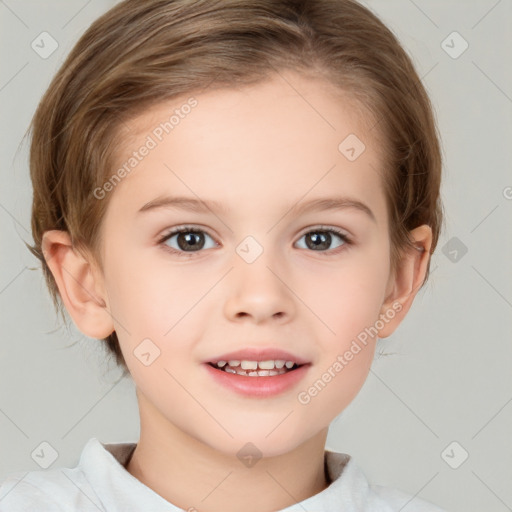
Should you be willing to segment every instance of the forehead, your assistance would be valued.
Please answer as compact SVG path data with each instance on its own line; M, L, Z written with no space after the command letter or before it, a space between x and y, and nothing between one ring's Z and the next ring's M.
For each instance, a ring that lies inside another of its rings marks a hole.
M175 139L179 131L194 129L198 135L208 132L209 137L220 130L245 127L247 132L254 134L249 123L256 129L265 123L267 139L273 129L287 128L279 134L284 139L287 133L297 142L298 130L290 129L297 120L303 123L301 131L307 138L313 130L342 136L345 129L350 129L366 139L378 137L378 130L372 130L377 123L373 114L362 101L350 93L334 86L331 82L320 78L307 77L292 71L283 71L255 84L229 88L222 87L193 92L155 104L120 127L120 153L137 145L137 141L152 133L162 124L170 121L172 125L171 130ZM185 123L186 118L193 119Z
M352 97L323 80L302 77L293 73L283 73L262 83L238 88L212 90L205 93L191 94L160 103L129 122L127 130L123 131L116 160L118 167L126 164L133 152L145 145L151 147L147 154L133 165L129 173L116 188L112 201L121 201L140 206L163 192L200 197L208 197L247 206L262 199L279 201L284 196L298 200L307 193L312 197L339 187L371 202L382 202L380 146L371 128L375 123L371 115Z

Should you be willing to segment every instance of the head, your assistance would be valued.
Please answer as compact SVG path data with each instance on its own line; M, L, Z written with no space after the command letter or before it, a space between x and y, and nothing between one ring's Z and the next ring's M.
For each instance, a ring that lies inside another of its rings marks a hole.
M42 99L33 120L30 165L34 194L32 216L33 245L29 248L39 260L56 307L64 315L63 305L83 334L102 341L123 369L131 373L148 406L170 419L169 397L185 407L189 399L176 382L190 382L188 389L206 389L204 398L213 401L207 376L198 369L202 363L222 353L259 344L296 352L312 362L312 376L320 377L365 329L372 333L359 354L318 398L301 407L317 418L301 436L328 424L354 397L366 379L377 337L386 338L399 326L429 274L430 256L437 245L442 219L440 199L441 154L431 104L412 63L392 33L369 11L352 0L269 1L127 1L121 2L91 25L74 47ZM147 208L148 203L164 196L184 196L209 203L203 213L173 208ZM337 196L356 200L368 207L341 206L328 210L299 210L305 202ZM134 352L148 338L161 355L149 366L143 365ZM260 411L271 428L284 401L282 397ZM171 230L191 225L200 237L169 236ZM197 253L179 256L186 241L207 244ZM229 424L232 431L248 433L243 413ZM198 438L202 436L199 407L196 422L187 424ZM178 416L171 419L184 429L188 420ZM299 437L287 436L280 441L297 442ZM336 227L344 237L327 232ZM314 251L316 243L327 252ZM231 405L242 406L234 396Z

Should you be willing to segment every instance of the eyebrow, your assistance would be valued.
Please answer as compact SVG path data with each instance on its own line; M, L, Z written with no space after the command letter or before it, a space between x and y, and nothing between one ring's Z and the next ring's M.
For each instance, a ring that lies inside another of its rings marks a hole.
M224 204L213 200L201 200L190 197L174 196L160 196L146 203L139 209L138 213L153 211L160 208L181 209L187 211L201 213L214 212L227 213L228 211ZM292 211L296 215L306 212L313 211L318 211L337 210L351 208L362 212L369 216L373 222L377 222L375 215L369 207L361 201L348 197L328 197L311 200L303 203L298 203L289 207L288 212Z

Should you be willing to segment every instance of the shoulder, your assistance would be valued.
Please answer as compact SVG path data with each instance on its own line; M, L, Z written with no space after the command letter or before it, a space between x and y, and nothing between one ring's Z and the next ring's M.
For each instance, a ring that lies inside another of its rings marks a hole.
M38 472L27 472L25 473L17 472L9 475L0 481L0 512L21 512L27 510L40 510L46 512L58 511L62 510L38 484L39 483L33 481L33 474Z
M98 497L87 478L82 462L92 451L93 455L99 443L94 437L86 445L81 454L80 462L73 468L64 467L44 470L24 471L18 471L9 474L0 480L0 512L19 512L33 511L44 512L103 511L104 509Z
M93 511L104 510L100 503L95 499L95 495L84 476L79 470L67 468L11 473L0 482L0 512L23 512L36 510L40 512L70 512L74 510Z
M430 502L408 494L398 489L386 487L378 485L371 485L371 500L374 501L376 506L388 506L390 511L399 510L403 512L448 512ZM379 508L375 508L375 510L382 510Z
M350 455L330 451L326 451L326 457L327 465L332 484L324 493L325 503L330 505L341 501L350 511L381 512L395 512L399 510L403 512L448 512L430 502L408 494L398 489L392 488L370 483L362 469Z

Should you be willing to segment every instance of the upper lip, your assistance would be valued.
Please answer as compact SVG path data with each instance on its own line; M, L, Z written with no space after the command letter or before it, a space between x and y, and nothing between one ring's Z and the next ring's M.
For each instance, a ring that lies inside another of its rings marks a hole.
M298 365L308 364L310 362L299 356L283 350L275 348L247 348L223 354L204 362L209 363L217 363L218 361L243 360L254 361L258 362L272 360L281 360L294 362Z

